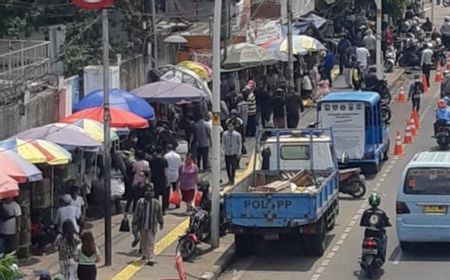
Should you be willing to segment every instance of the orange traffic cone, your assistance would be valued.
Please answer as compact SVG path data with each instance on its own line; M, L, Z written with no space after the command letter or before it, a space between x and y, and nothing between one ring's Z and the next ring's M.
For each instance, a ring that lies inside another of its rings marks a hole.
M396 100L400 103L405 103L407 102L405 93L403 85L403 83L401 83L400 88L400 90L398 96L398 100Z
M413 138L411 132L411 127L409 123L406 128L405 134L404 138L403 143L408 144L413 143Z
M414 108L411 115L414 120L415 126L416 124L416 129L419 130L420 128L420 120L417 110Z
M450 52L447 52L447 70L449 70L450 72Z
M396 138L396 143L394 149L394 155L403 155L405 154L402 142L401 141L401 136L399 131L397 131Z
M409 124L410 126L411 135L414 136L418 135L417 134L416 126L415 123L414 118L410 118Z
M428 91L429 87L428 82L426 78L426 75L423 74L422 77L422 82L424 90L424 93L428 93Z
M439 63L437 63L435 77L434 82L439 83L443 81L443 74Z

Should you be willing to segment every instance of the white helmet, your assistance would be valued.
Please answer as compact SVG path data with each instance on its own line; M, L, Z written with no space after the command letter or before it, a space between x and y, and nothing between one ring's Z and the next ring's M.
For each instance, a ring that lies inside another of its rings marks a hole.
M436 38L436 40L435 41L437 46L441 46L442 43L441 38Z

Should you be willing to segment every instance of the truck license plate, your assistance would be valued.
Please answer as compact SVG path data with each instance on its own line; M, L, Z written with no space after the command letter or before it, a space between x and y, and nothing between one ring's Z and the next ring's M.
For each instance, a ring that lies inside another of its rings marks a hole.
M425 205L423 209L425 214L446 214L447 212L448 206L444 205L427 205L426 207Z
M272 234L264 234L264 239L267 240L278 240L279 238L279 234L275 233L270 233Z
M374 255L378 254L378 250L376 249L363 249L362 252L363 250L363 254L376 254Z

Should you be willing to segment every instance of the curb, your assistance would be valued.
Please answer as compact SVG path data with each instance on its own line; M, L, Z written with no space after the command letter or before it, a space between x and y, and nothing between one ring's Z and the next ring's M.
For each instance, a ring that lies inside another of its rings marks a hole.
M228 247L219 259L216 264L212 265L199 279L204 280L214 280L218 279L220 275L224 272L229 265L235 258L234 246L234 242L231 242Z

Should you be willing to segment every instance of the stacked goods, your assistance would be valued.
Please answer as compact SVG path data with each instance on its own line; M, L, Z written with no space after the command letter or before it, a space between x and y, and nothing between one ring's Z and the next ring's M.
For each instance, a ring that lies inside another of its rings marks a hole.
M276 180L268 184L251 187L249 189L250 192L270 193L285 192L302 192L309 191L315 188L312 178L308 172L304 170L302 170L296 173L293 172L283 173L280 176L282 180Z
M277 180L273 182L262 186L252 187L250 188L250 192L256 192L269 193L280 192L290 187L290 185L291 185L289 181L283 181Z

